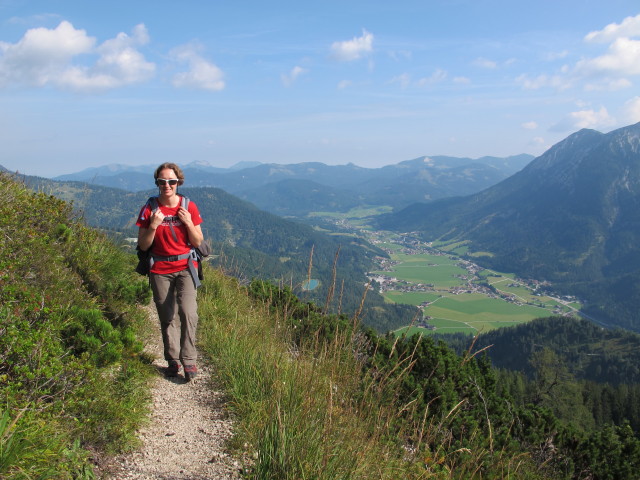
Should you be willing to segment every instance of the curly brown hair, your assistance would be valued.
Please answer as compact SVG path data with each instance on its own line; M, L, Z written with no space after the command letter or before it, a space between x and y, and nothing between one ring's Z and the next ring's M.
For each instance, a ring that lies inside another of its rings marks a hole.
M178 180L178 185L182 185L184 182L184 174L180 167L177 164L169 162L165 162L156 169L154 173L154 181L158 179L160 172L165 169L169 169L173 170Z

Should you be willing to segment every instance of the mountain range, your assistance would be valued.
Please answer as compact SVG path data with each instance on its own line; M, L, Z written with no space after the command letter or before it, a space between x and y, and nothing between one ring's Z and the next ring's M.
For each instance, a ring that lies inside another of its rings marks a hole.
M604 134L590 129L580 130L555 145L516 174L480 192L465 197L451 198L409 206L401 211L378 218L380 228L402 231L419 231L424 239L467 243L468 251L481 264L531 278L549 280L557 287L581 296L588 302L584 312L609 324L639 330L640 322L637 314L640 304L640 123Z
M204 163L191 163L183 166L187 186L192 187L216 187L254 204L264 210L280 215L303 216L310 212L322 210L346 211L357 205L382 205L401 208L417 202L478 192L508 177L521 169L534 158L529 155L523 154L504 158L486 157L475 159L442 156L422 157L378 168L364 168L353 164L341 165L328 165L321 163L303 163L286 165L245 162L227 169L217 168ZM103 167L86 169L80 172L56 177L58 181L80 181L132 191L146 190L152 187L152 173L155 166L128 167L123 165L110 165Z
M260 208L283 215L302 216L311 211L344 211L359 205L382 205L396 207L396 212L376 218L377 228L402 232L418 232L424 240L466 244L467 255L482 266L552 283L552 289L581 297L586 315L605 324L640 331L640 268L640 123L605 133L587 129L579 130L534 159L524 155L500 159L491 157L475 160L446 157L424 157L373 170L352 165L330 166L319 163L304 163L292 165L260 164L240 165L223 171L203 164L187 165L184 169L190 187L216 182L223 190L214 187L194 188L192 194L208 205L212 221L221 205L228 204L213 231L233 247L257 249L273 258L289 258L289 251L301 265L304 253L316 240L305 242L305 235L313 236L313 230L292 229L278 217L268 215L236 197L251 199ZM119 167L88 171L78 177L92 175L91 183L101 182L118 189L73 182L56 182L57 195L70 196L99 225L110 228L131 227L131 201L140 202L151 190L132 192L141 186L149 187L153 167L146 166L145 172ZM322 250L326 269L331 263L330 258L339 242L329 242ZM289 232L303 248L296 255L296 247L285 239ZM278 262L268 263L262 256L259 261L276 269ZM362 272L366 261L358 261L356 271Z

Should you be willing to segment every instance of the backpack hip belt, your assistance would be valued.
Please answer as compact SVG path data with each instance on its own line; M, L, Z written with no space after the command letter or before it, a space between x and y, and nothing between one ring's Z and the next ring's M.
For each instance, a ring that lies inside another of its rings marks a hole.
M197 253L195 249L191 248L190 252L184 254L171 256L165 256L167 257L152 255L150 257L150 269L156 261L166 261L171 262L189 259L188 264L188 268L194 283L196 289L200 287L201 283L199 277L197 269L194 265L194 261L198 261Z

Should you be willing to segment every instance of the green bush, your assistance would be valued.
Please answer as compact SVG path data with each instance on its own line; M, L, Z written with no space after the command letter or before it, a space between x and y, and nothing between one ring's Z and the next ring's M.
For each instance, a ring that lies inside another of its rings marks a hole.
M0 478L89 478L91 474L86 447L112 451L129 448L136 443L134 432L144 417L148 394L145 380L150 372L136 336L144 318L139 305L151 298L147 282L133 271L135 257L120 250L101 233L87 227L73 216L71 206L51 196L33 192L7 175L0 173L0 195L4 200L0 206L0 311L0 394L4 404L0 412Z

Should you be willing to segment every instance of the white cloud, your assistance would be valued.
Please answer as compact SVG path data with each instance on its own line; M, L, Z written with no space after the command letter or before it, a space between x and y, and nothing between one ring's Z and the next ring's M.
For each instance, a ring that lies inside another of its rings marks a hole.
M611 117L605 107L601 107L599 111L591 109L572 112L551 128L552 131L562 132L585 128L592 128L596 129L609 127L615 125L615 119Z
M493 69L497 68L497 62L488 59L483 57L478 57L480 58L477 58L472 62L474 66L475 66L488 69Z
M625 18L622 23L618 24L613 23L606 26L603 30L591 32L585 36L585 42L604 43L609 43L607 52L602 55L581 60L575 66L573 74L577 76L589 80L585 87L588 90L617 90L631 86L631 81L625 77L640 76L640 40L633 37L640 37L640 15Z
M521 125L524 129L533 130L538 128L538 124L534 121L530 121L522 124Z
M572 86L572 82L570 78L559 75L547 75L543 74L533 78L531 78L523 74L516 78L516 82L522 86L522 88L529 90L536 90L541 88L550 87L560 90L564 90Z
M543 59L546 61L553 61L561 59L566 57L570 54L568 50L562 50L564 51L556 52L549 52L543 55Z
M392 84L399 84L401 88L406 88L410 86L411 82L411 78L410 74L406 73L402 74L392 78L390 82Z
M345 89L351 86L352 84L353 83L349 80L343 80L339 82L337 88L343 90L341 89Z
M590 59L581 60L576 65L576 71L581 74L586 75L640 75L640 41L623 37L615 40L609 47L608 53L604 55Z
M0 42L0 86L17 85L43 87L49 85L59 88L85 92L101 91L147 80L155 74L155 65L145 61L144 57L135 47L146 44L149 40L145 25L136 26L131 37L123 33L118 34L116 38L108 40L96 48L96 39L88 36L85 30L75 29L71 23L63 21L55 29L37 28L31 29L15 44ZM93 65L73 64L74 59L82 55L99 55L97 60Z
M625 118L625 123L632 124L640 122L640 96L637 96L625 102L623 109L623 114Z
M586 75L604 74L631 75L640 75L640 41L627 38L617 38L609 47L608 53L594 58L579 61L576 65L577 71Z
M145 25L138 25L134 29L131 37L121 32L116 38L106 41L98 47L97 52L101 55L93 68L93 73L89 73L89 80L92 75L111 77L113 87L123 85L143 82L151 78L155 72L155 65L146 61L144 57L135 47L147 44L150 40Z
M308 70L304 68L299 66L295 66L288 74L283 74L281 77L283 84L287 87L291 86L296 80L299 76L303 74L308 73Z
M628 17L623 20L621 24L612 23L606 26L603 30L591 32L585 36L585 41L590 42L607 43L615 40L621 37L633 37L640 36L640 14L634 17Z
M351 61L359 59L373 51L373 45L374 35L363 29L363 35L360 37L355 37L351 40L339 42L335 42L331 45L332 57L340 61Z
M615 91L630 87L633 85L628 79L624 78L606 78L599 82L593 83L586 83L584 87L585 91Z
M600 43L608 44L607 51L602 54L588 58L584 58L573 65L563 65L556 74L543 74L532 77L525 75L519 76L516 80L524 89L537 89L547 87L555 88L561 90L580 85L587 91L613 91L631 87L632 83L629 77L640 75L640 40L633 37L640 37L640 15L633 17L628 17L620 24L613 23L598 31L591 32L584 37L585 42ZM557 59L559 55L553 55L547 59ZM567 54L563 51L561 57Z
M461 76L459 76L453 78L453 83L462 85L466 85L471 83L471 81L469 78Z
M214 64L206 60L201 56L197 45L187 45L176 48L170 52L171 57L178 62L188 64L188 70L183 72L178 73L173 76L172 83L176 88L188 88L201 90L219 91L225 89L224 75L223 71Z
M428 85L432 85L444 81L447 77L447 72L441 69L437 69L431 76L422 78L418 81L418 85L423 86Z

